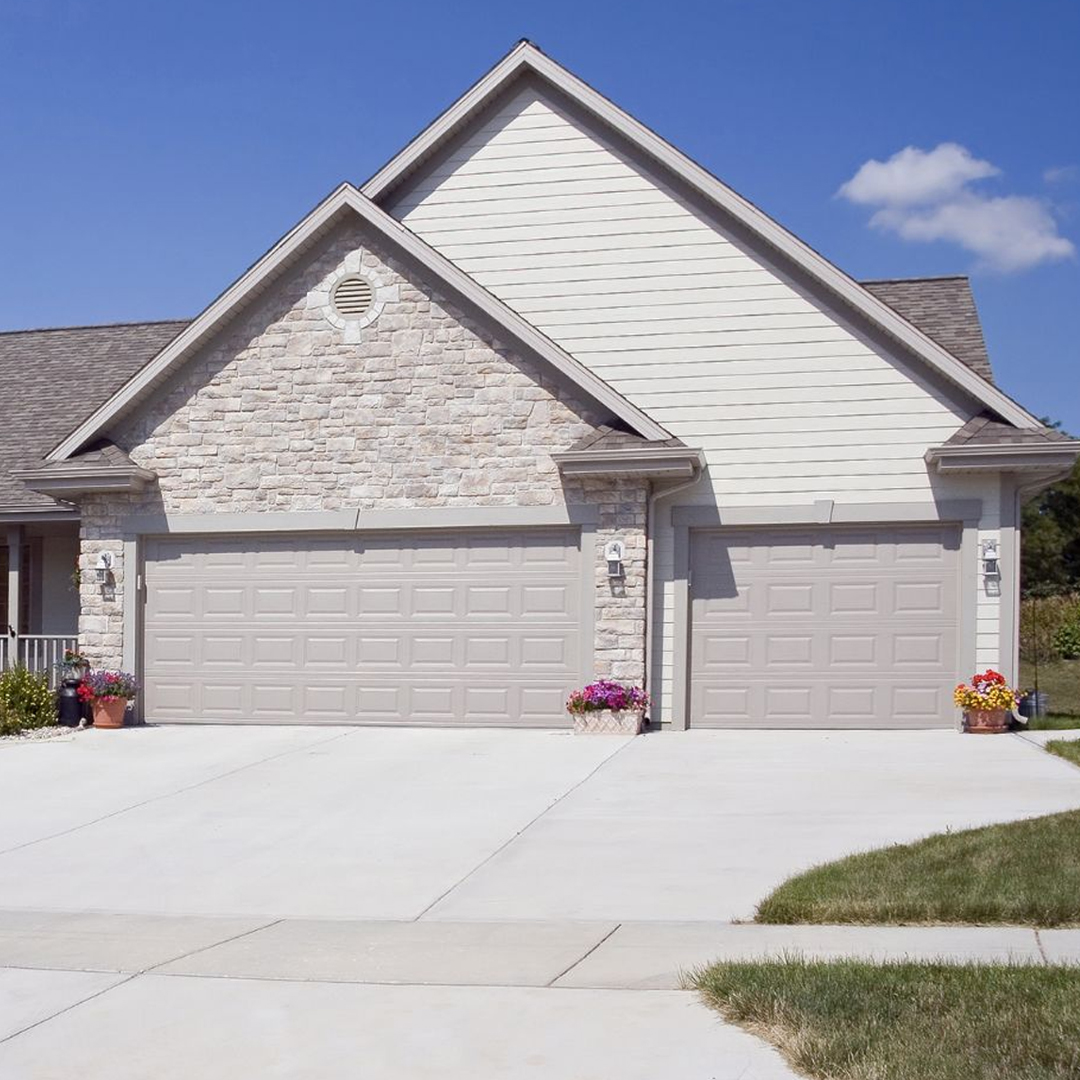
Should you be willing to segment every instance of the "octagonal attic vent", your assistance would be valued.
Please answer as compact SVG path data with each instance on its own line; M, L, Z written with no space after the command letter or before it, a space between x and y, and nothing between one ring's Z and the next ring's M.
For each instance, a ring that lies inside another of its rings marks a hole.
M334 312L344 319L357 319L363 317L371 307L374 297L373 285L363 276L352 274L341 279L334 288L331 300Z

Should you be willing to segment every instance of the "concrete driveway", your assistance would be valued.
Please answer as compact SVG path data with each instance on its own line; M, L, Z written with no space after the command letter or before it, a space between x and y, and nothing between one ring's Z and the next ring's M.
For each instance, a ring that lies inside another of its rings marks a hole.
M974 738L947 732L689 732L627 740L542 732L302 728L174 728L81 733L67 739L0 745L0 966L0 1075L7 1077L389 1077L774 1077L790 1076L777 1056L751 1037L719 1023L672 979L673 960L707 962L719 923L747 917L768 890L801 868L857 850L941 831L1080 806L1080 772L1018 737Z

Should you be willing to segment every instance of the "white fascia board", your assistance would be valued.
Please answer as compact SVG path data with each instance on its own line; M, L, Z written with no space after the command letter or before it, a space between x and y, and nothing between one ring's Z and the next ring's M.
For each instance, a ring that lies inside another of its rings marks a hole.
M801 240L672 145L526 41L521 43L360 189L370 198L376 201L523 70L533 71L632 143L795 264L849 306L859 312L967 394L1019 428L1039 428L1041 422Z
M690 477L700 472L705 464L701 450L676 447L641 447L612 450L585 450L554 453L552 457L564 475L591 476L630 474L647 476Z
M935 447L927 451L925 458L928 464L935 465L939 473L989 471L1070 470L1080 456L1080 442L1053 442L1042 445L992 444L977 444Z
M234 314L236 309L262 290L292 258L299 254L342 211L349 208L390 244L407 253L526 348L541 357L585 393L646 438L656 440L670 438L669 432L439 253L409 229L375 205L350 184L342 184L216 300L152 360L46 457L47 462L64 461L104 430L164 377L211 333Z

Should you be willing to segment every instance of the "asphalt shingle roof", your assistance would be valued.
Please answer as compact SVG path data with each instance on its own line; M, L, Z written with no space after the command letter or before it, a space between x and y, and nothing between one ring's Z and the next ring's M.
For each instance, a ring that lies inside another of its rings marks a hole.
M1020 445L1043 444L1062 442L1073 442L1067 436L1052 428L1044 426L1037 429L1020 429L1000 421L988 413L984 412L974 417L949 438L944 445Z
M637 434L618 430L606 425L602 425L593 432L574 443L569 449L574 452L588 450L600 451L619 450L630 450L643 448L666 447L678 448L687 446L681 439L674 437L664 440L649 440Z
M860 282L866 289L988 381L993 382L993 375L969 279L963 276L873 280Z
M32 491L12 475L13 471L40 467L44 456L137 372L187 325L187 320L5 332L0 333L0 510L47 509L56 505L52 498Z

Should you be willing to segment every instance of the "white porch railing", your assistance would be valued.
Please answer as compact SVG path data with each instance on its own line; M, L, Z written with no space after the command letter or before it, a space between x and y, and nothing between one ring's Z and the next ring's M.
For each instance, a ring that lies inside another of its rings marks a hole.
M0 670L21 665L35 672L47 672L52 686L56 687L58 679L57 665L62 661L65 650L77 650L77 638L73 636L57 635L26 635L0 637Z

